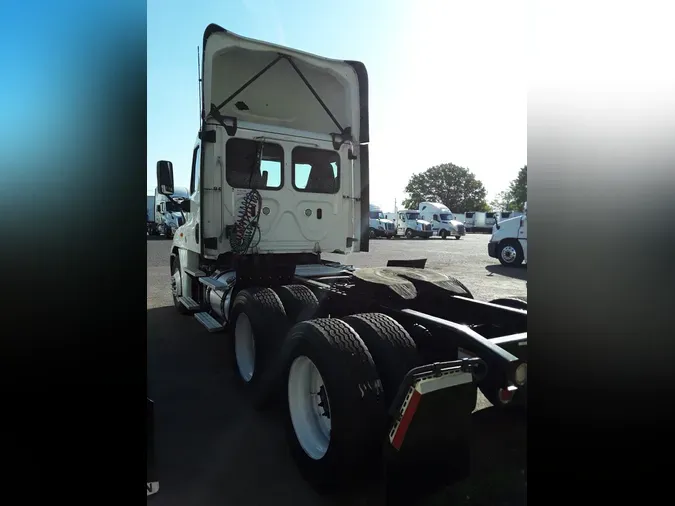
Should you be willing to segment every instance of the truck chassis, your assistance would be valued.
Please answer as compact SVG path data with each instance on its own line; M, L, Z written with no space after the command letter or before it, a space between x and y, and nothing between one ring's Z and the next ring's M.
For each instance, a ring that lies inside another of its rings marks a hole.
M172 288L176 309L182 314L191 314L211 332L228 332L237 378L255 397L258 408L274 405L285 411L289 445L302 474L315 485L333 490L372 479L372 470L382 467L391 475L415 475L427 493L469 475L469 430L478 387L496 407L526 406L527 358L527 302L515 299L484 302L476 300L460 281L425 267L426 260L390 261L386 267L360 269L320 259L320 255L223 255L216 261L203 260L199 269L181 268L177 248L171 255ZM191 293L181 294L182 276L189 276ZM419 462L430 464L419 474Z

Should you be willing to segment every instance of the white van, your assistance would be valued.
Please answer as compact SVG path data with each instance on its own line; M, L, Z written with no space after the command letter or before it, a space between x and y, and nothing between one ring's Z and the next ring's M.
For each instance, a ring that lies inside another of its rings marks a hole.
M456 220L453 214L449 208L441 203L427 202L422 202L419 204L420 218L431 223L433 235L445 239L449 236L458 239L467 234L464 224Z
M510 218L494 225L492 235L488 244L488 255L499 260L502 265L507 266L518 266L523 263L527 263L527 203L525 203L523 215Z

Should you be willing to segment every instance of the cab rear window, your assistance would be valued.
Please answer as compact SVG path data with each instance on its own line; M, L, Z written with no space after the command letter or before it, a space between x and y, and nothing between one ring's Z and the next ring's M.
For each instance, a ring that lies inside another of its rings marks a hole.
M334 151L303 147L295 147L292 152L292 173L293 187L297 190L303 192L329 194L336 194L340 189L340 161L339 154Z
M226 150L226 179L228 184L234 188L273 190L279 190L283 185L283 177L284 155L283 149L280 145L272 143L262 143L261 161L260 168L256 168L259 147L261 143L250 139L232 138L227 141Z

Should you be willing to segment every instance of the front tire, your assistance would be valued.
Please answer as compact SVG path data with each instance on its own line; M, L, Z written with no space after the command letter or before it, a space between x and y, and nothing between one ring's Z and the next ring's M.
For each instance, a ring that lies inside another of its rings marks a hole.
M300 471L311 483L325 491L336 489L371 476L380 456L382 439L386 432L387 419L382 387L371 355L356 331L341 320L322 318L296 324L291 330L284 346L283 356L287 358L284 377L287 387L286 429L289 446Z
M179 314L186 315L191 313L184 306L178 299L177 290L180 286L182 294L182 274L181 270L179 257L176 255L172 265L171 274L171 284L173 303L175 308Z
M372 228L370 228L369 231L369 238L371 239L375 239L376 237L376 233L374 229Z
M408 239L412 239L413 237L413 231L411 229L407 229L405 233L405 237Z
M445 240L447 237L447 231L445 230L441 230L440 234L439 234L442 239Z
M497 249L497 255L500 262L503 266L512 267L516 267L521 265L524 259L524 254L521 246L518 242L509 240L500 243Z
M458 240L462 237L458 235L454 237L456 238L454 239Z

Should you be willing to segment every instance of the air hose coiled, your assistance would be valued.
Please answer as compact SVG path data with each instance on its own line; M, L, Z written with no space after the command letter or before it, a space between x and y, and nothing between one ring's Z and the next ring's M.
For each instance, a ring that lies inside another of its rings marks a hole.
M232 253L239 254L245 254L259 243L261 236L258 224L262 206L262 198L260 194L257 190L253 189L247 193L242 202L239 209L237 219L230 237L230 244ZM257 242L252 244L257 233Z

